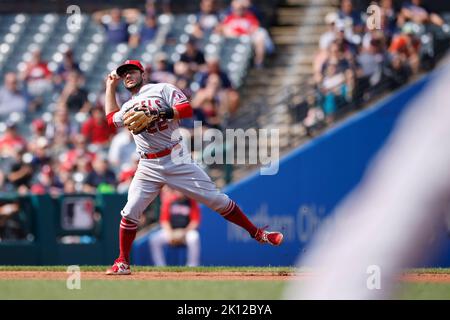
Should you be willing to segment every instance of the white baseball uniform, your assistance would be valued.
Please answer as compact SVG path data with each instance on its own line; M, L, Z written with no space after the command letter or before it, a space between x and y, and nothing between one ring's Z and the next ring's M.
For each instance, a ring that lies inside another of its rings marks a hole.
M206 205L211 209L225 216L231 212L235 206L234 202L226 195L219 191L208 175L192 160L190 153L181 147L182 137L178 131L179 125L179 120L163 120L159 119L151 123L146 131L133 136L137 151L141 156L138 167L128 192L128 200L121 213L125 219L137 224L142 213L155 198L165 184L183 193L188 197ZM173 107L189 102L180 89L168 83L146 84L129 100L123 104L120 110L113 115L113 121L116 127L124 127L122 118L126 110L133 106L143 105L148 107L165 106ZM153 159L146 158L145 154L160 152L172 148L171 154Z

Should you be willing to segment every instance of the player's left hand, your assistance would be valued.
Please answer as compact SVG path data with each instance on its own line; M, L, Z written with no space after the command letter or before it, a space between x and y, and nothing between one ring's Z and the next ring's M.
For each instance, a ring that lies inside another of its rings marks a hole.
M158 117L157 113L151 112L147 107L143 106L139 106L129 109L131 110L126 111L123 117L123 121L125 126L134 134L139 134L146 130L149 124L153 121L157 119Z
M174 246L181 245L186 243L186 230L182 229L174 229L171 234L170 239L170 244Z

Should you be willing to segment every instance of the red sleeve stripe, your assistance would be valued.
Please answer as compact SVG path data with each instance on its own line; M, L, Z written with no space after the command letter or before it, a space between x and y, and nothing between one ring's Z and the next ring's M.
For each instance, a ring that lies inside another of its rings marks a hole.
M114 114L118 112L118 110L114 111L110 113L106 116L107 120L108 126L112 128L115 128L116 126L113 119L114 115Z
M185 103L178 104L173 107L178 111L179 118L181 119L185 118L189 118L193 116L193 110L189 102L183 102Z

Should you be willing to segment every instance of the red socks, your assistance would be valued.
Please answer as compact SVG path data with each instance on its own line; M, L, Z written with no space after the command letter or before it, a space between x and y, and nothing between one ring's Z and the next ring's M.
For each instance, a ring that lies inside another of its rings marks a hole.
M247 217L236 204L233 200L232 200L226 209L221 215L227 220L243 228L247 231L248 231L251 237L255 236L258 229L257 228Z
M130 255L131 247L136 235L137 229L137 224L122 218L120 225L119 232L120 252L119 259L124 259L128 264L130 260Z

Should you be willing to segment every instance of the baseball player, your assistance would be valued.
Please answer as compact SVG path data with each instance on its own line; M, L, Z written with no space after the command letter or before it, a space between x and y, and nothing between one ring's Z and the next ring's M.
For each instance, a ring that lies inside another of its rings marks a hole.
M181 145L182 138L178 131L180 119L191 117L193 112L190 103L182 91L170 84L165 83L151 84L144 84L144 68L138 60L127 60L106 78L105 112L109 126L120 127L126 126L132 133L140 159L138 167L129 189L127 202L121 213L122 217L119 230L120 254L111 268L107 270L107 274L120 275L130 274L129 255L136 234L137 226L141 214L159 193L162 187L166 185L207 206L217 212L227 220L245 229L253 239L261 243L268 243L272 245L281 245L283 238L283 234L279 232L270 232L262 228L257 228L228 196L218 190L207 174L191 159L191 155ZM121 80L132 95L131 99L124 103L120 109L116 101L116 89ZM179 158L183 161L173 161Z

